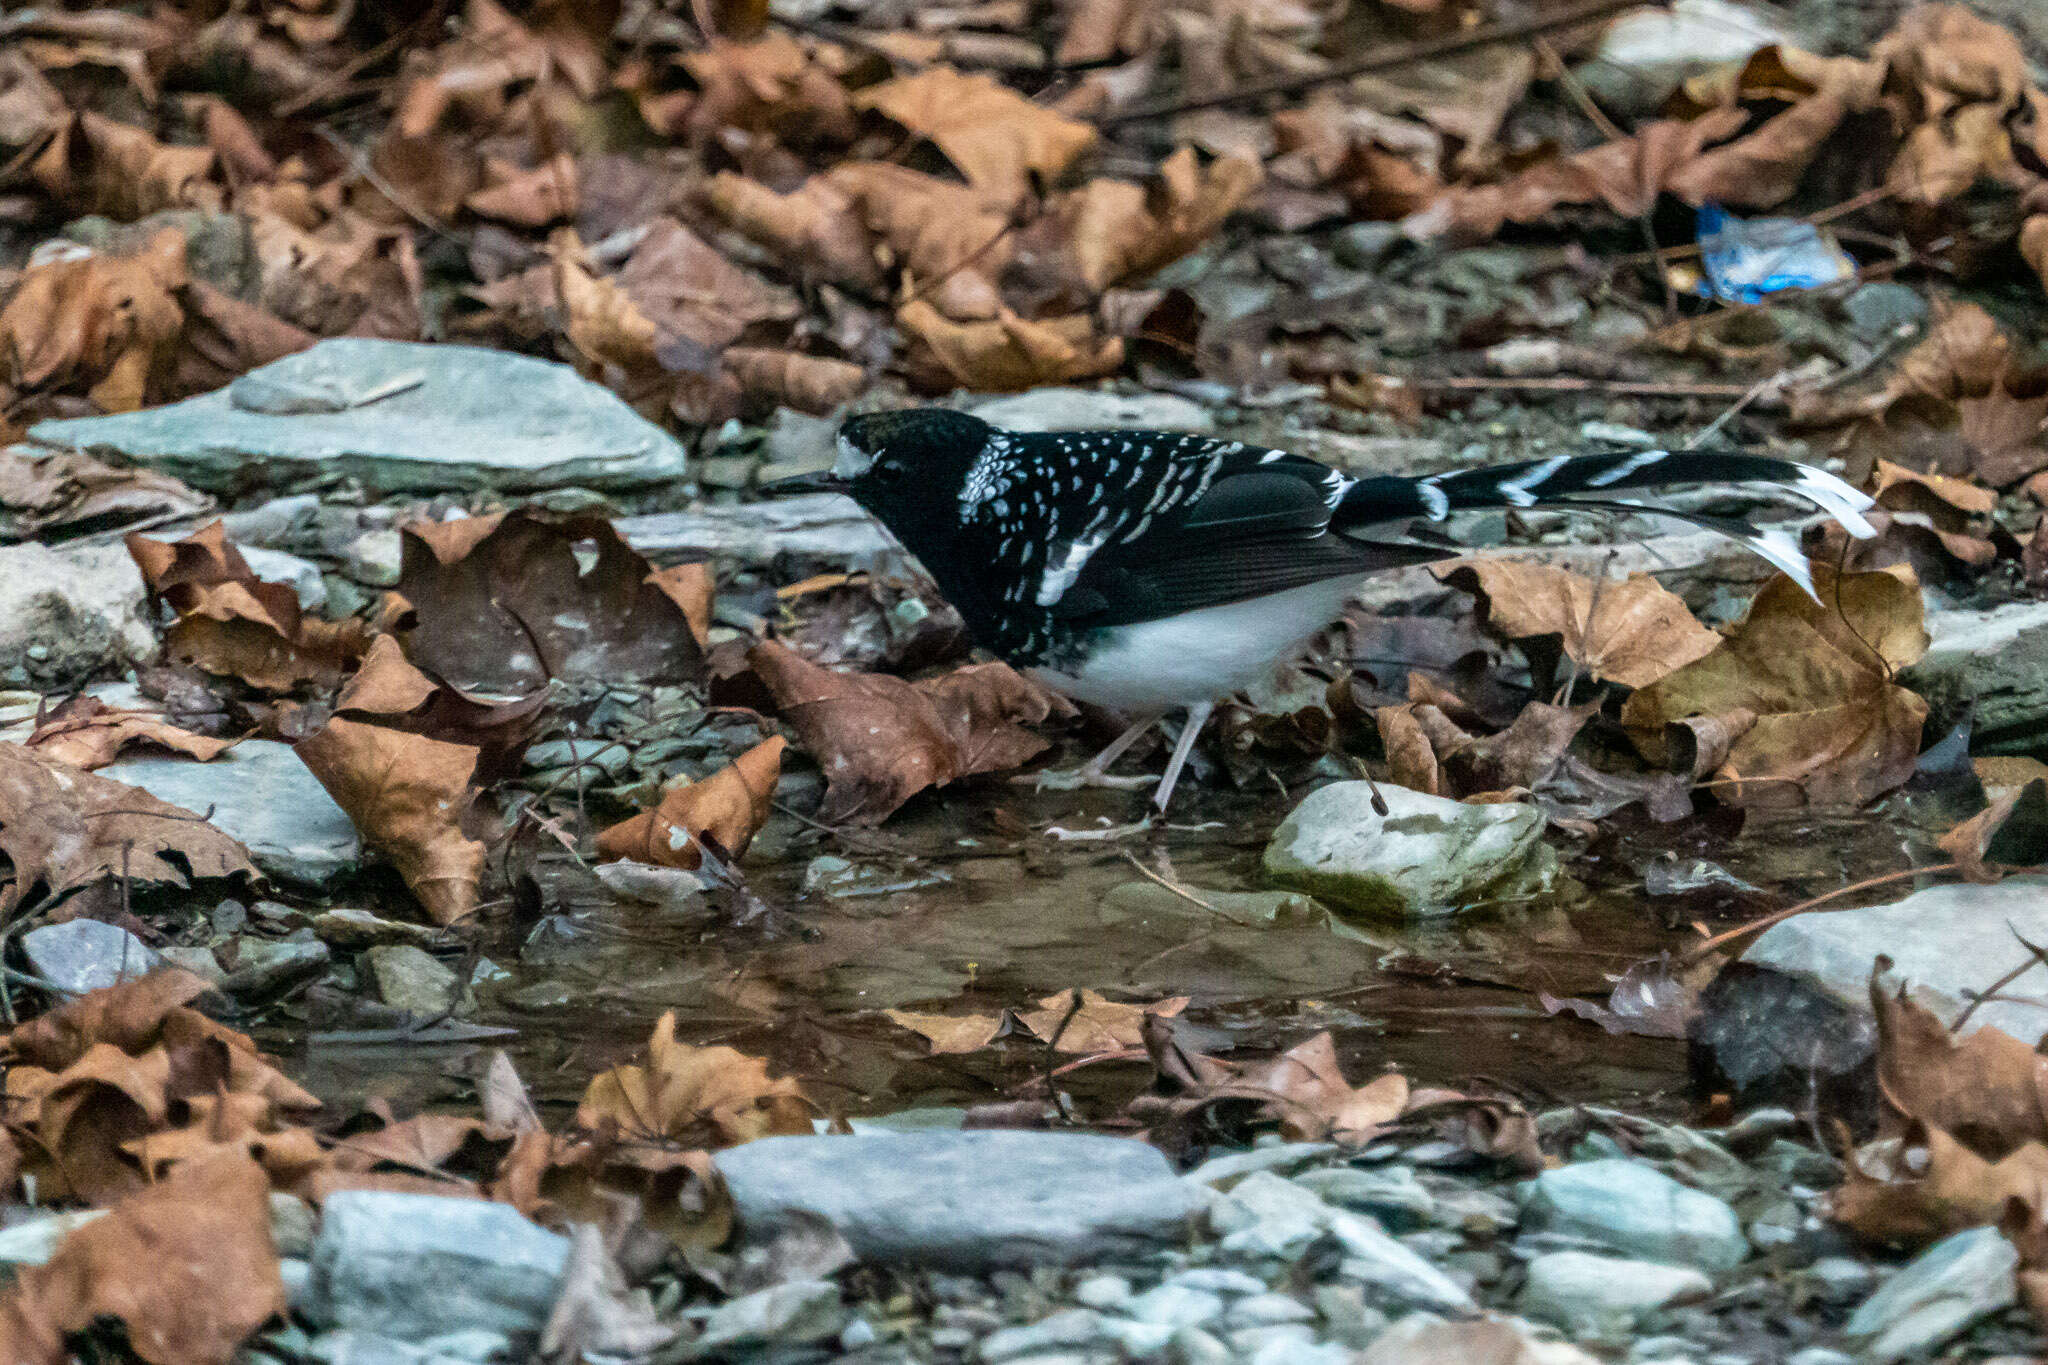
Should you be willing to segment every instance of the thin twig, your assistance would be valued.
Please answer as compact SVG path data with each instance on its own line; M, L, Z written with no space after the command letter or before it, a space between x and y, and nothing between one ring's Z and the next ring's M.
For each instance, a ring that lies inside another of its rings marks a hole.
M1448 376L1444 377L1403 377L1402 382L1418 388L1452 390L1517 390L1537 392L1563 392L1660 397L1739 398L1747 392L1749 386L1740 384L1678 381L1643 381L1592 379L1574 376L1529 377L1488 376Z
M1707 938L1688 951L1687 961L1696 961L1700 956L1724 943L1770 927L1792 917L1818 908L1826 903L1854 893L1921 876L1962 871L1958 863L1951 862L1922 868L1911 868L1867 879L1808 900Z
M2018 942L2028 950L2031 958L2002 976L1983 992L1974 994L1970 1002L1949 1026L1950 1033L1959 1033L1965 1024L1981 1005L1994 998L2007 986L2037 965L2048 965L2048 950L2030 943L2008 921L2008 928Z
M1360 75L1412 65L1502 43L1522 41L1600 19L1637 4L1639 0L1585 0L1581 3L1536 18L1489 26L1453 35L1381 47L1370 55L1312 73L1293 73L1261 81L1243 82L1220 94L1151 101L1099 115L1093 120L1098 127L1109 128L1277 95L1294 95L1313 87L1347 80Z

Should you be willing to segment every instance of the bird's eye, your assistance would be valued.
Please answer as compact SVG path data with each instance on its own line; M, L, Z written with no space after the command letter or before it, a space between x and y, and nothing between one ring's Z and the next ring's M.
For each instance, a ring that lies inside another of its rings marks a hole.
M869 480L885 485L894 485L901 482L905 473L904 468L891 460L877 459L869 468L867 472Z

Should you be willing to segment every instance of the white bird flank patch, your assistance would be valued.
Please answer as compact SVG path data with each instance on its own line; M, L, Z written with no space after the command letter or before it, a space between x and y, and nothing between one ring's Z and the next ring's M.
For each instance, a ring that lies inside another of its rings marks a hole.
M1100 534L1078 539L1069 544L1056 562L1049 562L1042 575L1035 600L1038 606L1048 607L1056 604L1085 568L1090 558L1104 544L1106 537Z
M968 471L960 493L960 502L963 513L971 512L983 502L1008 489L1013 466L1007 455L1008 442L992 439L984 447Z
M1507 502L1515 506L1532 506L1538 499L1533 490L1547 480L1559 469L1569 462L1569 457L1559 456L1543 461L1516 478L1502 481L1497 486L1499 492Z

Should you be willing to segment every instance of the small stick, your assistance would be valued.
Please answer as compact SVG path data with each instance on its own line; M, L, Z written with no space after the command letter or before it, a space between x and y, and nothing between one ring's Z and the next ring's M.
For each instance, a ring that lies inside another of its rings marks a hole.
M1403 377L1403 382L1419 388L1451 390L1519 390L1537 392L1565 392L1662 397L1739 398L1749 391L1749 385L1725 383L1670 381L1641 381L1592 379L1574 376L1528 377L1482 376L1448 376L1444 377Z
M1808 900L1707 938L1692 948L1686 960L1695 961L1706 952L1722 944L1762 929L1766 929L1793 916L1815 909L1828 902L1853 893L1920 876L1961 871L1960 865L1956 861L1922 868L1911 868L1867 879Z
M2008 921L2008 928L2015 938L2031 955L2028 960L2003 975L1983 992L1974 995L1970 1002L1949 1026L1950 1033L1957 1033L1981 1005L1994 998L2008 985L2037 965L2048 963L2048 951L2029 942Z

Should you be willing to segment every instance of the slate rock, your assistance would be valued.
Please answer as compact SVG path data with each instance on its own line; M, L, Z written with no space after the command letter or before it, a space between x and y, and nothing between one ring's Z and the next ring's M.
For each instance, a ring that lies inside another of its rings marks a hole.
M208 763L170 757L130 758L100 769L101 776L140 787L158 798L199 814L212 810L210 822L246 846L257 866L270 875L308 888L324 888L336 876L354 869L362 857L362 845L353 825L288 744L249 739Z
M408 944L385 944L368 949L365 959L383 1002L419 1017L429 1017L447 1011L460 985L456 972L419 947Z
M1974 703L1971 748L1976 753L2032 752L2048 728L2048 603L2012 603L1984 611L1936 611L1925 617L1931 645L1919 661L1899 672L1898 683L1929 698L1938 714L1950 714L1966 702Z
M838 1335L845 1325L847 1316L839 1286L830 1280L800 1280L783 1283L729 1300L713 1311L693 1345L697 1352L781 1343L814 1342Z
M32 972L74 996L142 977L162 963L157 953L133 934L116 925L93 919L81 918L33 929L22 936L22 946Z
M512 1357L512 1344L505 1333L477 1330L446 1333L419 1340L402 1340L372 1332L341 1330L322 1333L306 1341L305 1356L328 1365L482 1365L486 1362ZM262 1359L262 1353L247 1353L242 1359Z
M327 945L315 939L269 940L247 936L238 943L234 969L220 983L222 991L240 998L264 998L278 993L302 980L320 973L329 965L331 954Z
M995 426L1014 431L1040 432L1097 429L1181 431L1205 434L1214 428L1213 417L1205 407L1189 399L1165 393L1126 394L1051 385L1016 394L966 401L964 409Z
M1930 1358L1936 1348L1982 1318L2015 1304L2018 1252L1996 1227L1985 1226L1956 1233L1926 1249L1860 1305L1844 1326L1844 1335L1860 1346L1866 1359L1876 1362Z
M527 1220L508 1204L411 1193L348 1190L327 1197L311 1254L312 1275L303 1314L318 1327L354 1329L409 1340L470 1329L510 1333L537 1332L553 1305L568 1257L569 1241Z
M1881 952L1893 960L1895 976L1907 986L1909 996L1946 1022L1955 1019L1969 1002L1968 992L1978 991L2031 959L2020 937L2038 944L2048 937L2048 877L2024 875L1992 885L1961 883L1925 888L1891 904L1792 917L1766 931L1743 955L1742 961L1802 980L1865 1017L1870 1013L1868 983L1875 957ZM2031 1044L2042 1034L2045 1020L2038 1006L2012 1001L1989 1001L1971 1015L1969 1030L1991 1024ZM2036 977L2022 977L2014 990L2022 994Z
M1684 1185L1645 1163L1619 1158L1579 1162L1545 1172L1519 1187L1525 1229L1585 1239L1633 1258L1720 1271L1741 1264L1750 1249L1735 1211L1722 1200Z
M155 656L159 642L146 614L144 583L122 544L75 545L53 548L32 542L0 548L0 687L34 685L43 690L59 690L80 684L96 672L145 662Z
M735 560L748 565L768 565L780 554L843 563L856 568L872 568L901 555L885 531L852 500L839 493L818 493L732 506L706 506L689 510L616 518L613 526L632 548L647 556L703 555Z
M750 1242L768 1239L804 1212L823 1218L842 1233L862 1261L919 1264L960 1271L1096 1261L1143 1252L1183 1237L1199 1202L1197 1193L1179 1181L1158 1149L1132 1140L1094 1135L1020 1131L985 1130L878 1133L817 1137L787 1136L763 1139L717 1153L714 1160L732 1196L742 1236Z
M609 391L560 364L490 348L336 337L246 373L223 389L166 406L107 416L43 421L30 429L31 440L50 446L111 453L175 473L197 487L220 491L315 476L349 476L384 492L485 488L632 487L679 479L686 460L680 444Z
M292 587L302 609L311 612L318 612L327 604L328 590L321 569L312 562L288 553L256 546L237 546L250 569L261 582L281 583Z
M1713 1282L1698 1269L1566 1250L1539 1255L1530 1262L1517 1305L1521 1312L1551 1321L1578 1339L1615 1342L1625 1341L1645 1315L1671 1304L1703 1298L1712 1292Z
M1263 865L1269 880L1363 915L1384 919L1441 917L1475 904L1527 896L1549 887L1557 874L1557 855L1541 841L1546 819L1537 807L1517 804L1470 805L1389 785L1381 786L1389 809L1384 818L1373 811L1371 783L1336 782L1311 792L1283 821L1266 850Z

